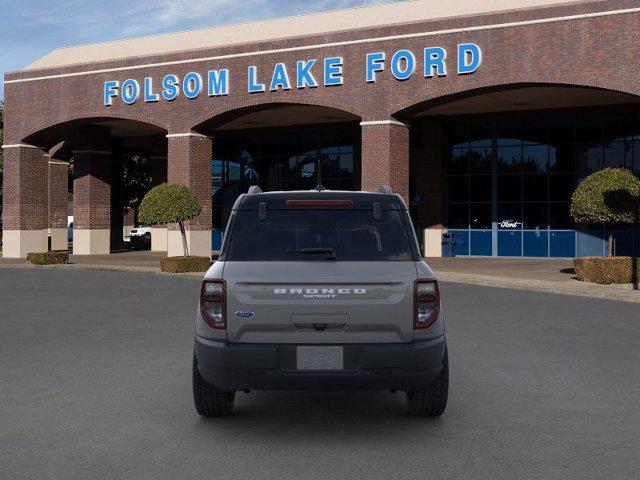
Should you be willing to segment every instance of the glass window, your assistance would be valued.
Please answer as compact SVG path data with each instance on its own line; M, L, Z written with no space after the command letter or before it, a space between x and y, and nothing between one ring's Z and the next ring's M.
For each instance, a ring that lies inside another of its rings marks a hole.
M576 127L576 142L603 142L603 123L599 118L593 119L589 119L584 116L578 121Z
M492 225L492 208L491 203L472 203L470 206L470 229L491 229Z
M637 172L640 172L640 142L635 140L634 145L634 155L633 170Z
M269 210L268 221L260 222L256 211L241 211L237 214L226 258L231 261L292 261L311 260L326 261L328 252L336 254L332 261L406 261L414 259L408 218L404 212L384 210L379 221L373 223L371 210L333 210L330 214L325 210L305 210Z
M488 127L484 124L470 124L468 134L469 135L470 147L475 148L492 148L492 136L491 127Z
M570 216L570 206L568 202L554 202L550 204L549 213L550 211L550 229L574 229L574 223Z
M448 209L448 228L469 228L469 205L465 203L466 204L449 204Z
M492 162L491 147L475 147L477 148L472 148L469 152L471 172L473 174L483 173L486 174L490 174L492 169Z
M470 201L475 202L492 202L492 179L491 175L470 175Z
M452 158L448 166L447 170L449 174L464 174L468 173L468 155L469 149L465 148L454 148L452 152Z
M585 144L580 144L576 145L579 170L581 175L585 176L598 170L603 167L603 147L602 143L589 143Z
M503 146L497 148L497 169L498 173L520 173L522 169L522 146Z
M604 165L607 167L632 167L633 161L632 142L623 140L621 141L614 141L604 145Z
M464 202L468 201L469 197L469 184L468 186L469 177L465 176L450 176L447 181L447 188L448 198L450 202Z
M498 182L497 191L498 201L520 201L522 197L521 179L523 178L519 175L498 175Z
M525 202L532 201L548 201L548 184L547 186L548 175L535 174L533 175L523 175L523 199Z
M491 202L497 199L498 216L492 220L497 221L500 230L511 230L500 237L504 248L498 247L499 254L517 251L519 238L526 243L522 254L529 256L547 255L547 244L551 245L551 255L559 255L558 238L562 237L568 251L573 248L572 239L575 235L562 236L562 230L573 230L575 225L569 214L569 202L578 180L606 166L631 168L640 176L640 106L616 105L609 108L524 112L516 114L498 113L474 123L451 124L447 138L452 139L448 172L468 179L468 197L459 192L449 197L449 201L459 202L450 205L449 213L457 228L464 228L466 221L477 235L490 230ZM464 180L451 180L452 185L464 185ZM518 236L517 230L529 230L530 234ZM496 182L492 183L492 174L496 176ZM548 234L543 231L556 228Z
M522 225L522 204L519 202L510 202L508 203L498 203L498 218L497 220L499 229L504 229L508 230L521 229Z
M548 227L548 205L546 202L539 204L523 204L523 229L542 229L546 230Z
M530 145L541 144L546 145L548 142L548 133L547 122L543 121L539 121L537 122L533 121L531 122L525 122L522 136L525 146Z
M575 172L575 159L576 155L575 144L571 143L572 144L560 144L550 147L549 156L549 170L553 172Z
M520 122L511 120L513 121L504 121L498 122L496 130L497 142L497 146L507 146L522 145L523 134Z
M549 196L551 201L569 201L575 188L575 176L570 174L554 174L549 177Z
M548 157L549 149L547 145L525 145L523 148L523 168L524 172L535 173L545 173L547 170Z

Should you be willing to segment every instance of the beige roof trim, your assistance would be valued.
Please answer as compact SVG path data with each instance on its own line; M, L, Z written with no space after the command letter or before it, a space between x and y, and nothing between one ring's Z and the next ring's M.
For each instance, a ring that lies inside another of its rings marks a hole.
M117 72L164 66L168 66L193 63L209 62L219 60L298 51L305 51L313 49L395 40L443 35L464 32L470 32L539 24L560 22L599 17L635 13L640 13L640 7L567 16L546 18L516 22L512 22L454 29L425 32L383 37L377 37L347 41L268 50L264 50L208 57L191 58L189 59L127 66L49 75L29 77L10 80L5 80L4 84L20 83L62 78L83 76L106 73Z
M480 1L462 0L409 0L355 8L266 20L188 31L56 49L28 66L25 70L40 69L134 57L155 55L249 43L357 29L453 17L477 15L486 13L555 5L584 3L579 0L484 0Z

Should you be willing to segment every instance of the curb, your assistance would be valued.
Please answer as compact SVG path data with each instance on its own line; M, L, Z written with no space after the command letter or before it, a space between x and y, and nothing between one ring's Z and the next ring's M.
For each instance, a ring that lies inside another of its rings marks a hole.
M435 271L436 275L440 281L453 283L468 284L498 288L556 294L636 303L640 303L640 292L629 289L621 290L620 286L600 285L583 284L577 281L575 286L563 285L553 282L534 281L522 279L505 279L501 277L450 272L441 272Z
M161 272L159 267L126 266L108 265L94 265L72 264L44 265L12 264L0 265L0 269L58 269L71 270L82 269L91 270L114 271L129 272L147 274L153 274L165 276L202 278L205 272L171 273Z
M565 295L635 303L640 303L640 291L626 289L622 291L620 286L582 284L576 281L575 286L569 285L559 285L555 282L534 281L523 279L507 279L500 277L441 271L435 271L439 281L454 283L475 285L489 287ZM189 273L177 274L161 272L158 267L145 267L106 265L90 265L74 264L41 266L22 264L0 264L0 269L35 269L39 268L48 269L65 269L70 270L79 269L129 272L147 274L152 274L182 278L202 278L204 273Z

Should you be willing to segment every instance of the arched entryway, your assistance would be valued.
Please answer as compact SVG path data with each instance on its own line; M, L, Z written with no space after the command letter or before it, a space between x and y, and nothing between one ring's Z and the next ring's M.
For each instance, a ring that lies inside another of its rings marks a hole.
M166 181L167 171L166 130L145 122L114 118L87 118L65 122L50 126L28 135L19 143L7 146L5 153L7 157L5 174L8 186L5 203L5 231L9 231L9 238L5 238L5 256L24 257L29 251L67 250L68 242L72 241L74 254L106 254L124 247L125 217L127 210L134 210L144 194L154 184ZM73 235L67 232L72 220ZM29 176L22 175L25 169L31 172ZM68 209L67 204L72 199L73 207Z
M528 85L518 84L485 89L427 101L397 113L411 125L410 186L411 210L418 229L423 231L428 256L442 254L442 233L446 231L453 235L456 255L526 257L568 257L604 254L607 233L602 225L575 225L569 214L570 196L579 181L594 171L607 166L628 168L640 174L640 99L633 95L607 90L561 85ZM632 253L639 236L631 229L620 226L616 236L621 239L619 252Z
M360 190L360 117L331 107L294 104L268 104L235 110L206 121L196 127L194 131L212 138L212 211L213 251L219 249L223 232L232 207L237 197L253 185L258 185L265 191L314 189L320 183L327 189L340 190Z

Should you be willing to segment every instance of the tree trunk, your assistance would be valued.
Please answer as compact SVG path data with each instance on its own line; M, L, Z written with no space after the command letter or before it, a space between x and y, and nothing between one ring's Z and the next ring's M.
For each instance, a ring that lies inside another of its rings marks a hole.
M180 228L183 245L183 252L184 256L189 256L187 238L186 239L186 234L183 223L182 222L178 222L178 224Z
M614 246L613 236L611 233L608 238L608 255L609 257L613 257L614 255L614 249L613 244Z

